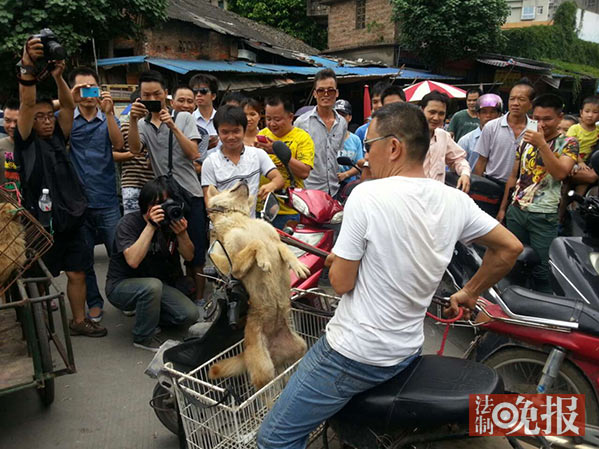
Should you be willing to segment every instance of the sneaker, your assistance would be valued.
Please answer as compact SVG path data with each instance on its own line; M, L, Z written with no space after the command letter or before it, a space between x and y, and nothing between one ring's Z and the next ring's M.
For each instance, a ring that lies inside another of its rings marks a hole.
M138 348L147 350L153 352L158 352L159 349L163 342L154 334L149 337L143 340L138 341L134 341L133 346Z
M107 330L102 326L86 318L83 322L75 323L72 319L69 325L70 331L70 336L78 336L99 337L103 337L107 335Z
M130 317L135 316L136 312L136 310L134 309L132 310L122 310L123 315Z

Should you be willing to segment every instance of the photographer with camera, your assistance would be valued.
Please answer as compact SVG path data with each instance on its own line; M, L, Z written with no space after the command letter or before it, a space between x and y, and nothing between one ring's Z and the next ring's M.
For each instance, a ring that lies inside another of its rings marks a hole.
M162 343L158 335L158 325L189 325L197 320L199 312L194 303L182 292L174 286L183 275L180 262L180 255L188 262L194 258L194 246L187 232L188 221L183 217L182 205L171 198L164 178L159 178L149 182L142 188L139 198L140 211L124 215L118 224L108 270L106 286L107 297L112 305L124 311L136 311L136 321L133 330L134 346L156 352Z
M137 155L145 148L148 152L155 175L166 177L173 194L179 200L184 200L186 204L185 216L189 223L189 234L195 248L194 257L190 264L191 271L195 273L196 300L203 299L205 282L203 277L196 275L202 272L207 246L206 221L202 188L198 179L193 162L198 158L198 142L201 138L194 119L190 113L185 111L169 111L166 106L167 89L165 80L159 72L150 70L142 73L139 79L140 94L141 98L132 103L130 117L128 140L130 152Z
M23 206L53 233L54 243L49 252L44 255L44 261L52 274L57 277L62 270L67 274L67 295L71 306L72 318L70 325L70 335L82 335L92 337L101 337L107 334L106 329L85 317L86 283L84 274L92 262L86 249L83 231L83 217L87 204L83 188L67 154L66 143L72 129L75 106L71 91L62 76L65 68L64 51L50 30L42 30L41 34L31 37L25 44L21 60L17 65L17 79L19 83L20 105L16 128L14 132L15 150L15 161L18 167L23 195ZM50 72L57 86L60 109L55 116L51 99L36 99L36 83ZM75 86L73 92L78 93L81 86ZM45 68L39 69L42 62L47 62Z

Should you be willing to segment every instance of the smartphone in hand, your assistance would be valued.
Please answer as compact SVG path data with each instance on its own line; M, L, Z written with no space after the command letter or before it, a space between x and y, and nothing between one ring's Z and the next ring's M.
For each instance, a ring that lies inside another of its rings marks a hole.
M146 108L149 112L159 112L162 108L161 102L157 100L140 100L140 101Z
M266 136L261 135L257 135L256 138L257 141L264 144L268 143L268 140Z
M529 130L536 132L538 131L538 121L536 120L529 120L527 124L526 129Z
M80 89L81 97L84 98L99 98L100 96L100 88L98 87L83 87Z

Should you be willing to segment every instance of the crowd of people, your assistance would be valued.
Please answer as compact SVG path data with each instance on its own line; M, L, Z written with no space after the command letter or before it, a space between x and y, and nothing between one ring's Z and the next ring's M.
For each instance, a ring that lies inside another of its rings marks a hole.
M162 74L153 70L142 73L127 113L117 117L110 93L101 90L97 72L84 66L71 69L66 83L64 61L55 61L50 69L59 95L55 100L37 95L35 62L43 56L43 46L37 37L27 41L20 64L19 100L9 100L4 107L4 128L8 136L0 140L1 155L0 181L22 191L23 205L52 232L55 243L43 259L54 276L64 271L68 279L67 292L72 311L71 334L98 337L108 334L102 323L104 298L127 315L136 315L132 342L140 348L155 350L161 345L160 326L188 324L198 319L205 292L203 271L209 238L206 204L208 188L227 189L244 180L257 201L251 213L269 193L290 186L291 176L273 151L273 142L282 141L292 150L288 166L297 187L322 190L336 197L344 185L359 178L359 166L364 180L370 177L369 151L377 142L397 137L391 134L372 136L369 121L351 133L352 104L340 98L335 74L330 68L319 71L314 78L313 93L317 105L298 116L289 97L273 96L262 100L228 92L217 109L218 79L202 73L170 92ZM549 292L547 261L549 245L566 219L562 190L571 186L583 194L598 176L586 163L598 141L599 97L585 99L579 118L563 115L563 100L556 94L535 95L534 86L522 79L509 92L508 111L504 116L501 96L471 88L466 95L467 109L457 112L445 127L450 101L447 95L433 91L419 102L428 128L428 148L422 162L424 177L443 182L449 169L458 175L457 188L468 193L473 173L495 181L505 192L496 216L524 243L533 247L543 261L534 274L536 289ZM391 104L407 101L402 87L380 81L371 89L373 114ZM93 264L95 244L104 243L110 260L104 295L99 290ZM280 228L299 219L298 212L282 202L273 226ZM43 195L50 195L51 211L40 206ZM338 156L351 158L352 166L338 165Z

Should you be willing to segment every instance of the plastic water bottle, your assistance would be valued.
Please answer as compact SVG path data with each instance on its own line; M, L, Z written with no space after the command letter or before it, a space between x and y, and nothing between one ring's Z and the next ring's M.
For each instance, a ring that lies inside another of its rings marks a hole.
M39 218L40 223L45 227L50 227L51 222L52 208L52 203L51 198L49 194L49 189L44 188L38 202L38 205L40 209Z

